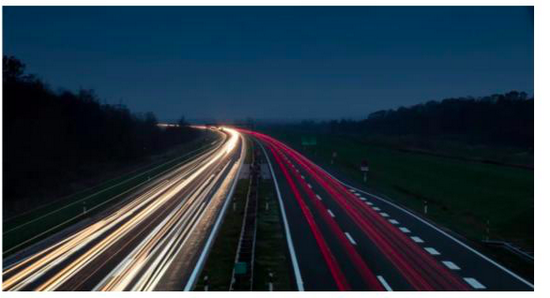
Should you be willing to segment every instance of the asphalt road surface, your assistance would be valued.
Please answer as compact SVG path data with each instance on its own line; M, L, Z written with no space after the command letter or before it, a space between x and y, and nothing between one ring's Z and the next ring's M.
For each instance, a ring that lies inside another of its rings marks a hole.
M250 131L240 130L261 143L274 174L276 186L284 212L283 217L292 266L298 289L303 290L506 290L533 290L533 285L417 215L397 205L342 182L293 149L266 135Z
M2 290L156 290L183 290L187 280L195 268L198 257L205 249L204 245L221 213L234 186L244 158L245 145L240 134L233 129L223 129L221 141L194 159L145 185L114 207L73 228L55 235L4 261Z

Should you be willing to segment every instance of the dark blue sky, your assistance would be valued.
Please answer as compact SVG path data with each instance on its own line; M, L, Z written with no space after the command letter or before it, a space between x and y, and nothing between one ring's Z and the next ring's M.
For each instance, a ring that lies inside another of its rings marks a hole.
M363 117L376 110L457 96L482 96L516 89L532 94L534 86L533 33L533 9L524 7L282 7L85 7L75 8L49 7L3 7L3 54L15 55L26 63L28 72L37 74L54 88L63 87L70 89L92 88L110 103L122 102L135 112L153 111L160 119L174 119L183 114L188 118L212 117L226 119L246 117L271 118L320 118Z

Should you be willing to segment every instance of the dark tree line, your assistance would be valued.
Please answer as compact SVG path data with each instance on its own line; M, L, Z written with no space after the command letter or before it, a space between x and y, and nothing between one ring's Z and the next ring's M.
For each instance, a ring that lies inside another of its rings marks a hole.
M189 141L197 136L197 131L185 125L183 119L180 127L159 128L153 112L142 115L132 114L125 106L102 104L92 90L81 90L76 93L68 91L55 92L34 76L25 74L23 63L12 57L3 56L3 100L4 200L16 200L21 197L40 195L40 191L47 192L57 188L61 188L61 184L74 181L80 178L93 175L98 165L111 164L127 164L164 150L171 146Z
M451 138L471 143L509 146L525 148L534 148L534 98L528 98L526 93L514 91L505 94L498 94L477 98L470 97L445 99L439 102L432 101L408 107L403 107L393 110L381 110L370 114L366 119L358 121L343 119L320 123L305 121L298 125L303 130L324 130L325 132L366 135L417 136L431 138Z

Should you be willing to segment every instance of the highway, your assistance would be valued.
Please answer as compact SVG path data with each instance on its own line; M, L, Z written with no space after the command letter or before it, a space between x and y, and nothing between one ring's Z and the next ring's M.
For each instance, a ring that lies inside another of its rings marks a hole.
M244 159L245 144L240 133L232 129L222 129L219 142L187 163L163 175L140 188L116 205L73 228L55 235L4 261L2 290L15 291L90 290L107 291L136 290L140 291L159 290L183 290L200 254L205 250L204 244L221 215L232 192Z
M533 285L477 251L467 244L416 214L390 201L368 193L332 175L298 152L272 137L252 131L241 130L259 143L267 156L283 211L283 218L296 286L300 290L417 290L421 291L440 290L462 291L475 290L533 290Z

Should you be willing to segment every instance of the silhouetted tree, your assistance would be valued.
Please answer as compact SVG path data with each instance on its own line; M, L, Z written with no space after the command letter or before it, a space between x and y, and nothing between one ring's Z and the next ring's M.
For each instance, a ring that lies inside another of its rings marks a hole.
M3 87L4 201L8 208L19 199L26 197L40 197L71 190L66 186L81 179L92 177L100 172L100 165L126 164L144 158L153 153L162 151L174 145L189 141L197 136L198 132L190 128L165 130L158 127L155 115L149 112L142 116L133 114L123 105L102 104L93 90L82 89L75 93L68 91L53 92L38 79L24 73L25 65L15 58L3 56Z
M317 123L310 121L304 121L296 126L300 129L305 130L325 131L335 133L362 135L374 135L413 136L447 138L453 138L471 143L504 145L527 148L534 148L534 99L529 99L526 92L511 91L505 94L496 94L480 98L466 97L445 99L439 102L432 101L407 107L401 107L395 110L382 110L369 114L365 120L355 121L347 119L335 120L329 122Z

